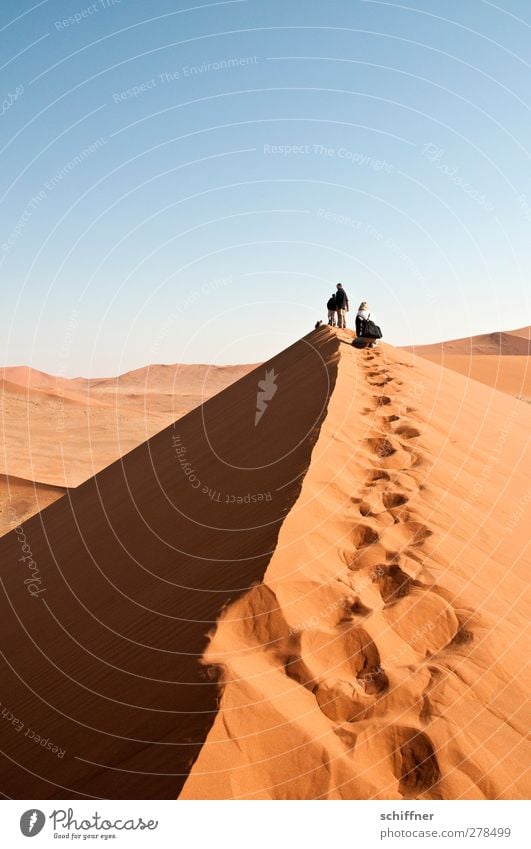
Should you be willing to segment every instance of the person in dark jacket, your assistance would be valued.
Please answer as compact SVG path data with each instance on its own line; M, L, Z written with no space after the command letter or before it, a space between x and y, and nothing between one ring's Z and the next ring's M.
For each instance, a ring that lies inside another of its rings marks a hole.
M336 293L333 293L327 304L328 314L328 324L333 327L336 327L337 307Z
M342 328L346 328L346 314L349 310L349 303L348 296L341 283L337 283L336 304L338 322L338 327Z

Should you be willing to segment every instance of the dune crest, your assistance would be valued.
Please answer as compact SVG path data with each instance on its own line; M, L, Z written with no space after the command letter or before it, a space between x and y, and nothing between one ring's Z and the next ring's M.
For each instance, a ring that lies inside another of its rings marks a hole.
M530 788L525 776L530 754L526 733L530 718L525 695L526 647L524 629L529 617L528 575L524 558L531 503L526 467L531 416L527 405L385 344L375 351L358 351L342 344L338 378L300 495L284 524L263 581L224 610L203 661L223 668L223 692L218 715L179 798L296 799L471 799L526 798Z

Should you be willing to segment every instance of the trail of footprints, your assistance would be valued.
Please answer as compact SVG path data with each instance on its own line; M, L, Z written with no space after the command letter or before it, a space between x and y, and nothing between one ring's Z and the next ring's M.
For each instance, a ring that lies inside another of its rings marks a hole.
M377 421L377 430L365 439L374 465L368 471L363 489L352 498L353 508L359 510L359 519L352 531L352 551L346 554L346 584L355 596L336 627L337 636L308 630L299 634L296 653L289 654L285 664L286 674L313 693L320 709L352 747L352 734L345 736L345 728L362 733L369 725L373 735L383 736L400 794L405 798L440 798L441 774L433 742L427 732L432 715L430 691L439 684L442 676L437 656L449 649L465 646L473 637L467 626L468 613L454 610L445 592L425 578L426 546L432 534L431 528L416 520L410 504L421 487L417 478L426 459L417 444L421 431L402 415L415 411L406 405L394 406L399 402L401 381L389 373L385 365L378 366L381 353L370 353L363 364L367 383L375 389L372 407L364 411ZM405 654L394 657L389 668L383 668L378 647L369 634L371 619L378 614L400 637ZM397 387L396 400L380 391L390 384ZM424 610L427 638L419 624ZM412 643L416 660L412 663L407 653Z
M346 757L355 759L357 747L370 742L370 759L387 759L397 785L382 789L395 798L396 788L403 798L440 799L442 778L435 747L429 733L430 724L437 716L437 690L444 685L449 652L465 652L473 636L468 626L472 612L454 610L449 593L431 581L429 570L431 529L418 518L414 498L424 486L420 481L427 458L417 443L422 434L410 417L415 411L402 396L401 383L380 361L383 354L366 351L362 365L372 396L372 406L362 411L376 423L365 439L371 461L362 488L350 499L357 519L352 531L349 550L343 553L344 572L339 575L343 603L335 606L334 620L290 630L274 592L265 584L257 585L236 604L233 616L244 630L245 645L253 642L273 655L288 677L310 691L333 730L344 743ZM387 632L391 631L392 654L385 650ZM393 397L383 393L385 386L393 386ZM383 659L375 640L381 643Z

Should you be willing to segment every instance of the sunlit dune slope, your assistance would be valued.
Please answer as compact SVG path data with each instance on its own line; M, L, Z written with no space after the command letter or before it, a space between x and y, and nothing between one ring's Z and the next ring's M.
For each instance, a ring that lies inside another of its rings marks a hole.
M300 495L285 522L263 581L225 609L205 654L205 663L222 666L224 686L219 713L179 798L296 799L527 799L530 789L526 771L530 762L528 688L529 557L526 551L531 508L528 471L531 412L526 404L391 346L359 351L342 344L338 378Z

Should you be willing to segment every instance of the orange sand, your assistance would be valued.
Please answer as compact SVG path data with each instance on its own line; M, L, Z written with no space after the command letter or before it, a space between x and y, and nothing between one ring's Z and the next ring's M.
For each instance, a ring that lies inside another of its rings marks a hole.
M348 332L322 328L249 374L25 522L22 541L15 530L0 539L3 592L0 596L2 703L12 715L66 752L59 759L2 722L1 787L11 798L110 798L367 799L526 799L529 714L525 699L529 600L526 552L531 503L528 473L531 411L526 403L386 344L373 351L352 349ZM41 595L30 597L19 558L26 544L38 568ZM270 384L266 369L277 383L257 427L257 402Z
M205 662L223 666L225 683L219 714L179 798L326 799L471 799L526 798L531 788L525 778L531 752L526 736L531 717L525 699L529 645L524 634L529 617L527 541L531 504L528 473L531 412L525 404L386 344L374 351L357 351L342 344L337 384L298 500L285 522L263 582L226 610L205 655Z

